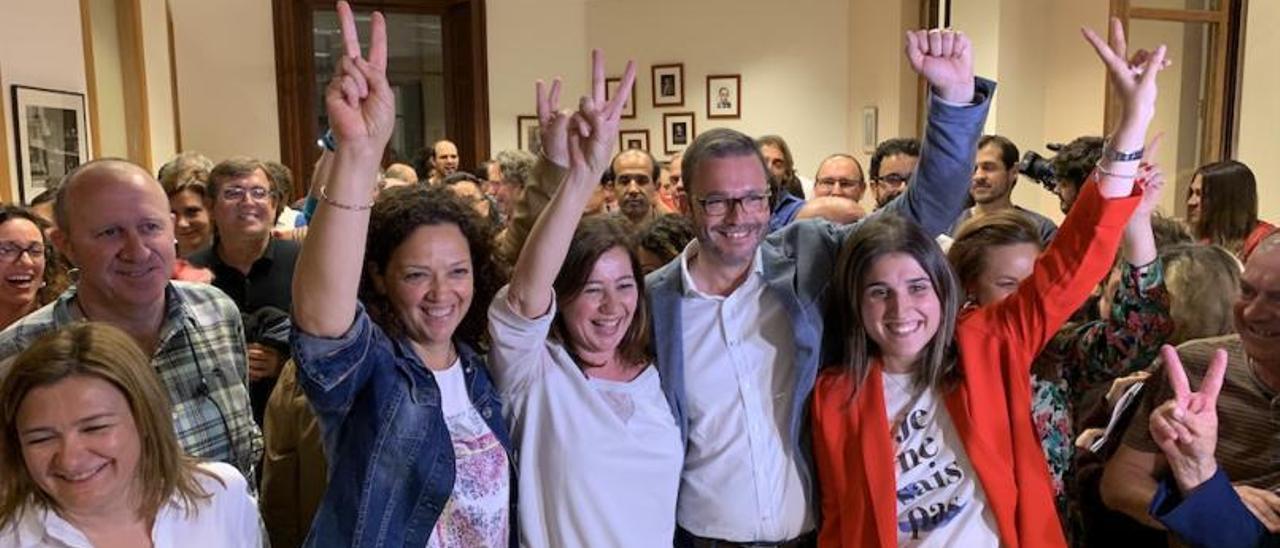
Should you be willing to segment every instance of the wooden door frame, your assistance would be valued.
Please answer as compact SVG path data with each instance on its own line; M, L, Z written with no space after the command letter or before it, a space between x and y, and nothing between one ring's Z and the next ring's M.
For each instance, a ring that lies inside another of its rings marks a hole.
M442 22L443 72L446 135L457 144L462 165L477 165L488 158L490 145L487 64L486 14L484 0L356 0L351 2L353 9L441 16ZM275 23L276 81L279 115L281 162L295 172L294 197L305 195L315 161L319 155L315 142L318 136L314 118L315 102L311 89L314 71L312 44L312 9L332 7L331 0L273 0L273 18ZM410 156L418 151L404 151Z

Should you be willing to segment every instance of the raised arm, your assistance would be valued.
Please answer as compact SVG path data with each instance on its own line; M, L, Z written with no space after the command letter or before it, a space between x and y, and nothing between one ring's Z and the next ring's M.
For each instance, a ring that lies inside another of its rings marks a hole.
M380 159L394 127L394 98L386 78L387 45L385 20L380 13L373 13L371 44L367 58L362 57L351 7L341 0L337 6L346 51L325 92L325 103L332 130L339 143L326 180L319 181L321 198L311 223L307 242L300 254L293 284L294 325L306 334L334 338L343 335L352 324L357 306L357 293L363 265L370 206L376 191L376 175Z
M616 141L621 109L628 97L635 74L634 63L628 63L618 95L611 100L605 98L604 56L597 50L592 52L593 80L591 96L580 99L578 113L557 112L560 81L555 79L548 94L540 80L537 84L537 110L544 141L564 145L567 176L535 223L528 241L519 255L507 295L508 301L516 312L529 319L545 315L551 304L553 283L568 252L574 231L581 217L585 206L610 162Z
M975 79L970 41L964 34L956 31L935 29L927 31L911 31L907 33L905 53L915 71L928 81L930 93L926 126L919 162L905 193L885 207L884 211L897 213L920 224L928 233L935 236L946 231L965 207L977 145L986 117L994 87L993 82Z

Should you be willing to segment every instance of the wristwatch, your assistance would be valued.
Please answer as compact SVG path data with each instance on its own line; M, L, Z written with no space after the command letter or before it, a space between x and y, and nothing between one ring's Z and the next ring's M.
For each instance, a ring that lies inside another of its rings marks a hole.
M333 135L331 129L326 129L322 136L317 139L316 144L320 147L331 152L336 151L337 144L336 139Z
M1109 137L1104 143L1102 160L1110 162L1125 162L1141 160L1145 151L1145 147L1137 149L1136 151L1128 152L1119 151L1114 148Z

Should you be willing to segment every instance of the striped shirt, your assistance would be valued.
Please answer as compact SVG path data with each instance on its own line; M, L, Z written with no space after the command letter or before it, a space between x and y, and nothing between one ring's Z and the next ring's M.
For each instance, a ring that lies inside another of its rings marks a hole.
M252 479L254 466L263 454L262 436L252 417L247 387L247 357L241 317L234 303L218 289L208 285L174 281L166 287L166 310L152 364L173 403L172 414L178 441L186 453L201 459L226 462L238 468L245 477ZM75 303L76 291L73 286L52 303L30 314L0 333L0 377L6 374L13 359L45 333L84 319Z
M1225 348L1230 359L1218 401L1218 440L1215 457L1222 469L1233 482L1267 490L1280 489L1280 395L1266 385L1254 374L1238 334L1191 341L1178 346L1178 350L1192 388L1198 389L1214 353L1219 348ZM1161 450L1151 438L1148 422L1151 410L1174 396L1164 374L1159 371L1151 377L1144 400L1124 438L1124 444L1138 451L1160 454ZM1162 368L1163 360L1157 360L1157 366Z

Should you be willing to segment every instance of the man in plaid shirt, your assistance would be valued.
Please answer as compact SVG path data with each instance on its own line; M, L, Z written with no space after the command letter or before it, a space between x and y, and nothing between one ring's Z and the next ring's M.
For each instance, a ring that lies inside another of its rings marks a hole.
M0 377L6 372L9 361L43 334L77 321L103 321L126 331L150 357L154 368L168 391L177 436L185 451L194 457L231 463L252 481L254 467L262 455L262 435L252 419L247 388L247 356L240 315L234 303L224 293L208 285L169 281L175 265L174 223L167 197L158 182L142 168L123 160L107 159L90 162L73 170L64 180L55 201L53 243L80 270L75 284L54 302L34 312L0 333Z

